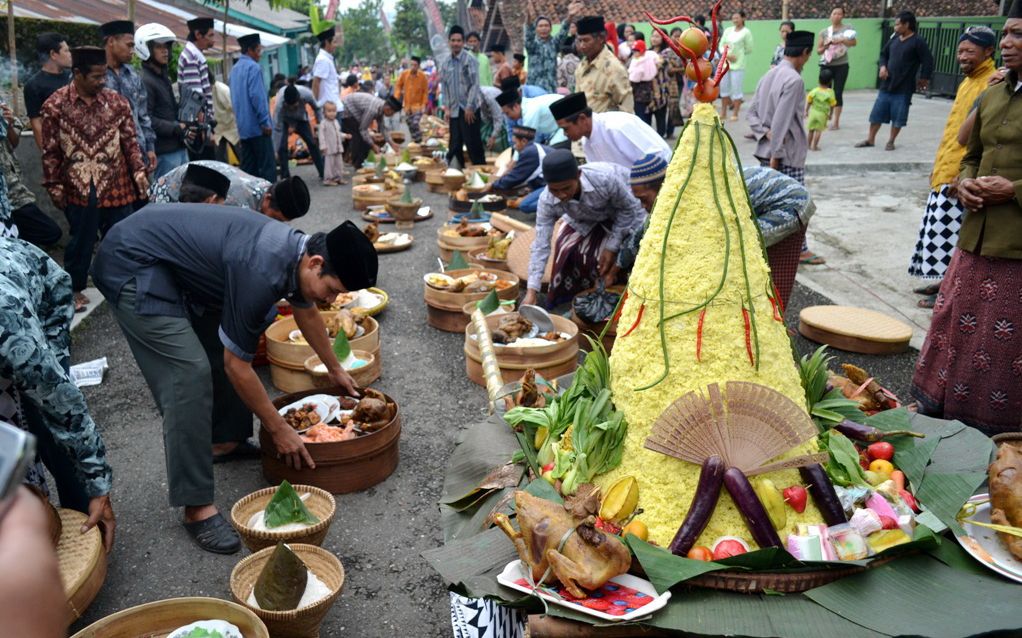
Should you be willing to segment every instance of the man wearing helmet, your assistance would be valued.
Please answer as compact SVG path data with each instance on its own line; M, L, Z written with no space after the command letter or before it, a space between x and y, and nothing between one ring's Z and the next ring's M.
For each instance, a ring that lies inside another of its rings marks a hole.
M154 179L161 177L174 168L188 162L185 140L187 133L187 126L178 120L178 104L167 71L171 44L177 37L165 26L155 23L141 25L135 33L135 52L142 61L141 76L148 97L147 104L148 112L156 138L155 149L157 161Z

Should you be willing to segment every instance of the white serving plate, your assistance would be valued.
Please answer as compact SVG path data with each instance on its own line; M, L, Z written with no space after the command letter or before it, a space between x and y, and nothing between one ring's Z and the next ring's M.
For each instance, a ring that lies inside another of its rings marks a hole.
M958 542L975 559L989 569L1009 579L1022 583L1022 561L1014 557L1000 539L996 531L967 521L963 523L966 535L957 537ZM977 505L975 514L969 518L984 523L991 523L990 516L991 504L987 502ZM978 494L969 499L970 503L989 499L989 494Z
M283 407L277 410L282 417L289 409L295 408L299 408L308 403L313 403L316 407L316 411L320 418L322 423L326 423L339 417L342 412L338 397L322 394L308 396ZM306 430L298 430L299 433L306 431Z
M647 616L663 608L671 598L671 592L667 591L659 595L649 581L628 574L624 574L613 578L609 582L631 588L652 598L651 602L631 612L618 616L612 615L596 610L560 598L543 589L535 590L530 587L517 584L518 579L528 579L529 576L521 560L516 559L507 564L497 579L500 584L524 593L537 596L551 603L610 622L630 621Z

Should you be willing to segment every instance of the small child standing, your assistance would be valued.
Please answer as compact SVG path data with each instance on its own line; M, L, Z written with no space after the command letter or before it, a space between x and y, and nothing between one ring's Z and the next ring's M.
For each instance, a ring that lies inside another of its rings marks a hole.
M808 92L806 109L808 136L810 150L818 151L820 139L829 119L831 110L837 103L835 93L831 87L833 75L829 69L821 69L818 82L819 86Z
M323 104L324 119L319 123L318 138L319 146L324 159L324 172L322 182L324 186L336 186L348 183L344 178L344 167L342 155L344 150L344 140L350 139L350 135L341 133L340 124L337 119L337 107L334 102L328 101Z

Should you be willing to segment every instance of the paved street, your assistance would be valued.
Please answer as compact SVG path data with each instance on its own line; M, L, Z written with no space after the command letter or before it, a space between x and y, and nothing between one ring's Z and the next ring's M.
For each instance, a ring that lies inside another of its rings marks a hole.
M435 209L436 217L415 227L415 245L407 252L381 256L380 286L390 293L391 304L378 318L381 324L383 376L376 386L396 398L404 415L400 465L393 477L364 493L338 496L338 513L324 546L341 557L347 576L343 594L323 625L322 636L450 636L446 592L418 554L441 543L437 505L445 464L459 429L483 416L485 391L466 380L461 335L440 332L426 325L420 275L436 268L435 232L446 216L445 196L428 195L420 183L413 190ZM898 152L849 147L863 135L871 93L850 94L843 132L824 134L824 151L811 157L809 185L820 208L810 228L810 246L829 260L827 267L803 268L786 320L795 325L801 307L834 301L880 308L914 322L920 336L927 323L926 314L912 310L911 280L904 273L914 241L927 188L926 176L936 142L914 143L911 136L923 132L930 139L950 105L947 101L918 99ZM102 385L85 389L90 408L104 435L115 474L114 503L119 522L117 542L104 589L76 629L117 610L148 601L177 596L199 595L229 598L228 580L231 569L245 554L217 557L194 548L179 523L180 513L167 506L160 417L123 338L106 305L99 306L74 333L74 362L108 356L110 371ZM314 208L294 225L308 232L326 230L347 218L363 224L351 207L351 187L319 187L311 166L297 169L310 182ZM217 466L217 504L225 513L238 498L267 485L256 461ZM886 358L842 356L838 360L861 364L898 394L905 396L916 352ZM803 354L816 346L796 336L796 349ZM900 162L910 170L892 173Z

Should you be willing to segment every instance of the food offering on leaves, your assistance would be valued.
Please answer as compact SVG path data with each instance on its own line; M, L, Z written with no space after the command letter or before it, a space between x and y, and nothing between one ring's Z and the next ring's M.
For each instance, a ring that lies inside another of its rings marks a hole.
M223 620L211 620L213 619L194 622L179 628L171 632L167 638L245 638L240 628L233 624Z
M832 386L839 389L845 398L856 401L859 405L859 409L867 415L871 415L881 411L898 408L901 404L896 396L877 382L875 378L862 369L854 365L845 363L841 365L844 374L840 375L833 372L829 372L828 381Z
M332 591L285 543L278 543L261 572L246 602L254 608L267 611L286 611L305 608L331 595Z
M426 285L434 289L452 293L478 294L487 293L494 290L499 292L507 290L516 286L516 282L507 279L503 279L495 273L482 271L473 271L455 278L444 273L429 273L423 276Z
M329 304L329 306L321 309L330 310L339 310L352 304L358 297L358 291L346 291L338 294L334 301Z
M321 521L310 512L305 502L312 494L308 492L300 495L288 481L284 480L274 493L264 510L253 513L247 522L247 527L252 530L259 531L289 532L304 530L317 524Z
M493 261L506 261L509 248L514 238L514 234L510 232L507 236L501 237L494 235L489 236L487 247L485 253L486 258Z
M551 577L556 578L573 597L580 598L589 597L584 590L597 590L614 577L626 573L631 564L631 553L618 536L596 529L596 517L576 518L561 505L533 496L527 492L519 490L514 495L519 530L515 530L504 513L494 515L495 522L511 539L521 559L531 570L532 583L538 586L548 582Z
M382 393L372 388L366 388L361 398L357 400L346 397L339 398L342 409L335 412L333 418L316 424L301 435L306 443L327 443L351 440L380 430L392 421L397 412L397 405Z
M503 234L499 231L494 229L487 224L470 224L467 220L463 220L452 228L447 228L443 230L443 236L448 238L465 237L471 238L486 237L491 234Z
M570 334L554 331L540 333L531 321L516 311L504 313L498 321L496 328L491 331L491 338L494 345L499 346L529 347L544 346L568 340L572 338ZM475 334L469 337L474 338Z

